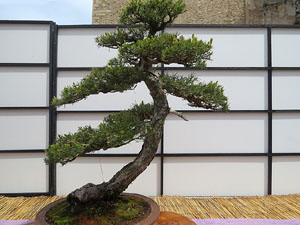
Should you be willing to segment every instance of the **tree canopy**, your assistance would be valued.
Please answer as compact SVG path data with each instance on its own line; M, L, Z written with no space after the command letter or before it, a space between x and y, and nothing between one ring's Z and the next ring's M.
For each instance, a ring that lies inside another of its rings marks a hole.
M156 102L163 98L162 94L167 93L185 99L190 106L214 110L228 110L228 103L222 86L215 82L205 83L201 82L193 75L186 77L170 74L161 74L155 73L153 67L161 64L170 64L175 63L190 67L206 68L206 60L210 60L212 53L212 40L207 42L200 40L193 35L189 39L177 33L163 33L165 27L173 22L185 9L185 3L181 0L133 0L121 11L120 23L128 26L126 28L118 28L113 32L103 34L96 38L97 45L119 50L118 57L111 59L103 69L93 68L89 74L79 82L64 88L59 98L54 98L52 102L53 106L60 106L66 104L72 104L86 98L90 95L101 93L107 93L122 92L134 89L138 83L145 82L154 100L154 104L144 104L134 105L133 108L109 115L96 129L89 126L79 128L77 132L59 136L53 145L46 150L47 156L46 163L57 162L64 164L83 154L101 149L105 150L121 146L135 140L144 140L153 126L154 120L158 118L155 112ZM158 95L156 89L164 91Z

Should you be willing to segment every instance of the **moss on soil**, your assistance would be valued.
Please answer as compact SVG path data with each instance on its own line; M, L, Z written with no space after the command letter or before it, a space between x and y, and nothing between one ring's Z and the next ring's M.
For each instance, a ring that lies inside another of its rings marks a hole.
M139 198L130 196L122 196L113 202L100 202L102 203L88 205L79 212L71 212L69 204L65 201L53 207L47 212L46 217L46 221L51 224L56 225L122 225L130 225L135 224L140 221L147 217L150 213L151 209L149 204L143 200Z

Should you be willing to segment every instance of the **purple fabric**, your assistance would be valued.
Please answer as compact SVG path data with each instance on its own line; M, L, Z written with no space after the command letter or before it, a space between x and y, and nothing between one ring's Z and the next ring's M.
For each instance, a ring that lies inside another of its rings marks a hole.
M0 225L23 225L28 224L34 222L34 220L0 220Z
M281 220L261 219L194 219L193 221L198 225L300 225L300 219Z

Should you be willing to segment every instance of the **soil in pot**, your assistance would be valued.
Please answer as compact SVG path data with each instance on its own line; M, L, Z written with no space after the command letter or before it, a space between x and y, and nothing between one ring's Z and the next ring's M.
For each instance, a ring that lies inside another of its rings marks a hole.
M79 212L71 212L69 204L65 201L53 207L47 212L46 216L46 220L49 224L62 225L104 225L131 225L136 224L146 218L150 214L151 210L149 203L142 199L134 196L124 196L122 195L116 200L112 202L107 202L89 205Z

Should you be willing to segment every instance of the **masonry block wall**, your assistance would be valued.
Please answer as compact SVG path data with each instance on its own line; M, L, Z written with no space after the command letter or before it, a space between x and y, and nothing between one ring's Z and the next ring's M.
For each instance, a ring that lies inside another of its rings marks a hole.
M296 21L296 15L298 0L186 0L187 7L187 11L183 14L179 16L175 23L182 24L294 24ZM118 24L118 16L121 10L130 0L94 0L93 7L93 24Z

